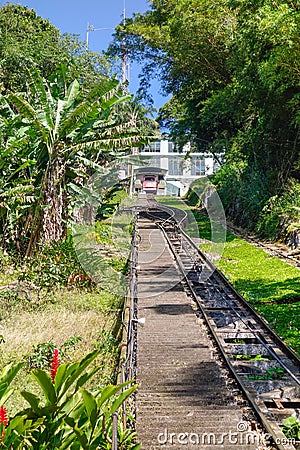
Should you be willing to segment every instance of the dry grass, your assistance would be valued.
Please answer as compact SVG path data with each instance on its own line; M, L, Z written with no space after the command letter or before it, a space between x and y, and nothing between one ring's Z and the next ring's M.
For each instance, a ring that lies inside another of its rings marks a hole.
M42 311L32 312L24 312L17 316L9 319L5 322L1 331L5 340L5 353L9 359L9 355L24 355L29 354L35 344L52 341L58 348L65 342L73 336L79 336L83 339L80 345L87 351L91 351L99 331L104 326L105 322L104 318L94 311L75 312L59 308L55 305L51 305Z
M67 341L75 337L81 338L68 348L63 358L66 363L80 360L96 347L101 351L95 363L100 369L97 375L93 378L93 382L90 387L100 386L114 381L116 377L119 351L116 336L120 322L120 310L122 306L122 299L118 298L112 294L98 290L90 292L82 289L64 288L48 294L43 292L39 299L30 291L30 300L23 295L14 291L0 291L0 309L1 325L0 334L5 339L0 345L0 369L10 362L17 362L24 361L24 366L14 383L16 391L7 404L11 415L23 408L27 407L26 403L17 391L27 390L38 394L39 389L30 374L29 359L34 357L34 350L38 344L45 344L50 343L59 348ZM5 280L0 278L0 284Z

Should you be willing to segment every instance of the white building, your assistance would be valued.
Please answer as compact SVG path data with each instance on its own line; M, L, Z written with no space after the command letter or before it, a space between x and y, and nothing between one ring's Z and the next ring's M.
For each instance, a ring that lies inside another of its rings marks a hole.
M184 195L192 182L200 177L211 175L219 168L219 164L216 160L213 155L206 151L200 152L191 152L190 145L187 143L181 152L172 141L164 139L152 143L139 151L140 158L145 162L145 166L161 168L166 171L165 179L167 184L167 195Z

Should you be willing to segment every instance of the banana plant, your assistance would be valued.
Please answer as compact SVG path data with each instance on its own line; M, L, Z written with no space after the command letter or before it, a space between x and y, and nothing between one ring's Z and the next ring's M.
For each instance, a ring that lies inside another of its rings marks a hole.
M0 231L3 248L16 248L20 249L22 239L21 232L27 228L27 224L30 220L30 210L35 201L35 188L32 181L35 163L28 155L29 139L26 133L26 129L18 126L19 120L17 113L10 107L5 99L0 97L0 171Z
M68 197L66 187L68 183L76 178L77 174L76 169L82 167L82 154L86 160L102 164L114 158L116 153L137 144L141 139L140 131L122 112L118 106L129 101L132 96L124 95L117 79L103 80L88 92L82 90L79 82L75 80L67 86L67 69L61 65L49 81L43 79L36 69L28 69L28 92L24 93L10 92L4 99L12 110L17 111L17 120L13 126L24 132L30 144L27 158L35 162L35 175L34 182L36 190L36 204L34 210L34 216L31 220L30 238L27 248L27 257L31 254L38 242L46 243L64 238L66 234L68 215ZM81 155L81 162L77 159Z

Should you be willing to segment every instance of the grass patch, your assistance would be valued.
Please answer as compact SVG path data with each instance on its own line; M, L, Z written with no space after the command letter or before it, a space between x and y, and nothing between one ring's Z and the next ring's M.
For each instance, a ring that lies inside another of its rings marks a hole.
M269 323L286 342L300 354L299 344L300 332L300 317L299 313L300 291L300 270L277 258L269 255L262 250L228 232L227 234L226 243L222 257L218 264L219 268L238 291ZM199 226L200 237L211 240L211 225L209 219L205 216L194 210L195 217ZM201 246L204 251L208 248L206 243Z

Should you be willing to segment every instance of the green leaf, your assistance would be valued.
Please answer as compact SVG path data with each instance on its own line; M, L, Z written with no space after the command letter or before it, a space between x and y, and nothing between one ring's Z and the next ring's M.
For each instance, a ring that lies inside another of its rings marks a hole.
M17 374L22 367L23 367L24 363L19 363L17 364L11 363L4 367L0 376L0 384L5 383L9 384Z
M13 391L13 389L9 387L10 384L24 364L22 363L14 364L12 363L6 366L5 366L0 376L0 399L2 403L3 404L11 395Z
M65 376L67 368L67 364L61 364L58 368L55 378L54 383L55 388L57 392L58 392L62 384L65 379Z
M296 417L292 416L291 416L287 418L283 421L284 426L290 427L296 424L297 422L297 421Z
M91 362L95 359L99 352L98 350L94 350L94 351L90 353L84 358L79 362L73 364L68 367L67 368L57 390L59 400L66 394L68 390L72 385L80 376L86 369Z
M34 412L39 415L40 413L40 406L39 408L40 399L34 394L30 392L26 391L21 391L20 393L23 397L30 405Z
M90 371L83 374L78 380L76 386L76 390L77 390L82 386L100 370L100 367L96 367Z
M66 400L61 409L61 413L65 415L66 417L70 417L76 420L79 419L84 411L84 405L82 401L82 398L79 392L76 392L76 393L72 395Z
M44 393L45 396L50 405L55 405L57 402L57 397L54 386L49 375L44 371L40 369L36 369L32 371L32 373L33 377L37 380Z
M38 97L40 106L42 111L42 116L45 120L41 121L45 127L49 130L53 130L54 125L53 122L51 110L51 103L53 103L53 100L47 84L44 81L38 70L35 68L28 68L29 76L29 86L32 92L33 96Z
M68 88L66 97L65 98L66 104L66 108L69 108L73 104L77 97L80 89L80 85L78 81L75 79L70 85Z
M111 406L109 415L110 415L117 411L123 402L124 401L137 389L137 385L135 385L121 393L116 399Z
M89 447L88 439L84 432L79 427L75 425L73 428L74 431L78 439L84 450L90 450L90 445Z
M60 126L62 113L66 105L66 101L60 99L57 101L57 105L55 115L55 124L53 132L54 138L58 137L57 136L58 130Z
M132 384L132 380L130 380L118 385L109 385L104 388L100 393L99 398L97 395L97 402L99 408L105 401L106 401L112 397L117 393L119 392L127 386Z
M98 412L97 408L97 404L95 399L93 395L89 392L87 390L81 389L81 393L83 398L84 403L87 414L92 426L92 428L94 428L96 424L98 416L97 412Z
M14 93L10 93L7 97L8 101L12 103L20 113L23 117L30 121L32 125L36 131L40 132L43 138L44 142L48 142L49 138L49 133L47 127L44 126L41 121L38 120L38 115L33 106L29 103L20 95Z
M1 404L3 404L7 402L7 401L11 396L14 392L14 389L9 387L8 386L2 394L0 392L0 396Z
M17 173L21 171L25 168L27 167L35 164L35 161L31 160L28 160L21 165L14 171L13 171L7 179L6 182L7 182L13 178Z
M143 444L138 444L134 445L131 449L132 450L137 450L141 449L142 445Z

